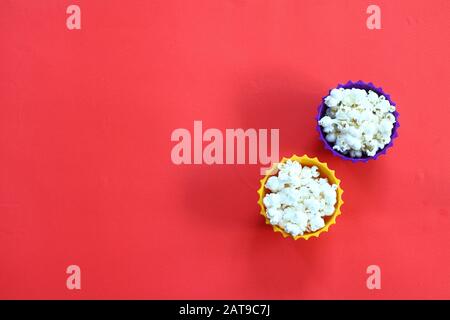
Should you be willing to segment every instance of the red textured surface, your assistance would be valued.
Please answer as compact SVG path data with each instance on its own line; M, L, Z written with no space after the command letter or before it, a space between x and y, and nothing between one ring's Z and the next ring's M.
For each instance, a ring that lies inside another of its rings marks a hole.
M450 1L375 1L382 9L382 30L370 31L366 27L368 1L244 1L55 1L1 0L0 5L0 298L288 298L292 299L315 298L450 298L449 169L449 25ZM296 242L274 233L258 212L256 192L260 178L258 165L175 166L171 161L171 131L183 127L192 130L193 120L202 120L204 128L280 128L280 156L307 153L329 163L343 182L345 205L336 225L318 239ZM331 156L319 142L314 120L317 104L330 87L348 79L371 81L384 88L398 105L401 127L394 148L375 162L355 165ZM66 7L76 2L82 9L82 30L70 31L65 27ZM81 266L83 289L71 291L66 288L66 266L73 264ZM366 268L373 263L382 269L382 290L366 289Z

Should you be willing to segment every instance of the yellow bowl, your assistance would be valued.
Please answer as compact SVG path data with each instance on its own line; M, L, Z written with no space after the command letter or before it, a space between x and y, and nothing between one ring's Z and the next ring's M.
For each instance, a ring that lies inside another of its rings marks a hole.
M281 163L284 163L288 160L297 161L303 166L317 166L321 177L328 179L329 183L337 185L337 200L334 213L330 216L325 218L325 226L317 231L300 235L294 237L286 232L279 226L272 225L274 232L280 232L285 238L290 237L295 240L299 239L303 239L307 240L312 237L318 237L323 232L327 232L330 226L336 223L336 219L341 213L340 209L344 202L342 199L343 190L340 186L340 180L335 175L335 171L328 168L327 163L323 163L318 160L317 157L311 158L306 155L299 157L294 154L291 158L282 158ZM258 203L260 207L260 214L265 217L266 224L271 224L267 216L265 205L263 204L263 200L267 192L265 185L268 178L278 172L277 164L273 164L271 168L267 170L264 178L260 180L260 187L257 192L259 195Z

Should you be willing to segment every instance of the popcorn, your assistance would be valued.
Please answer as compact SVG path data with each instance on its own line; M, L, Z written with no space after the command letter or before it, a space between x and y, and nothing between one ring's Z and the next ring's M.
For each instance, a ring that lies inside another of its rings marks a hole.
M337 201L337 185L331 185L326 178L321 178L317 166L308 167L302 166L298 161L287 160L287 162L278 164L278 175L269 177L269 178L264 186L272 192L266 194L263 200L266 210L268 219L272 225L277 225L293 236L302 235L306 232L313 232L325 227L324 217L332 215L335 210L335 205ZM339 93L335 93L335 99L339 100Z
M330 95L324 99L325 105L328 107L323 117L319 120L319 124L325 134L326 141L333 145L333 149L345 155L355 158L359 158L363 156L374 156L377 152L385 147L391 140L392 131L396 120L393 113L395 109L383 95L379 95L373 91L353 88L349 89L340 88L331 90Z
M310 220L310 228L313 232L318 230L324 227L325 225L323 218L320 218L322 217L315 215L317 216L312 216L312 218Z
M269 190L273 192L277 192L281 190L284 186L284 183L280 181L278 177L275 176L271 176L266 183L266 186Z
M281 198L279 194L275 193L269 193L263 200L264 204L266 207L267 208L279 208L281 205Z

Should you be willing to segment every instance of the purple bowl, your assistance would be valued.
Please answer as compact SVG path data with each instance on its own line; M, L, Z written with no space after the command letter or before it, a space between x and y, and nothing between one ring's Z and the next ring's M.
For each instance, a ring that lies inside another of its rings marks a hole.
M341 158L345 160L350 160L355 163L356 162L366 162L372 159L375 160L381 155L386 153L389 148L393 146L393 141L398 135L399 121L398 123L399 114L396 109L393 113L396 121L392 130L391 139L389 143L382 149L377 152L374 156L365 156L358 158L354 158L340 153L333 149L333 145L328 142L325 138L324 134L321 127L318 122L325 114L327 108L328 108L325 104L325 99L330 93L332 89L330 89L328 95L322 98L321 103L318 108L318 114L316 118L317 122L317 129L320 135L320 139L324 144L326 149L330 150L334 155ZM351 89L352 88L363 89L367 91L371 90L379 95L383 95L389 101L391 105L396 106L396 104L391 100L390 96L383 91L381 87L377 87L371 82L367 83L360 80L356 82L349 81L345 84L338 84L337 88Z

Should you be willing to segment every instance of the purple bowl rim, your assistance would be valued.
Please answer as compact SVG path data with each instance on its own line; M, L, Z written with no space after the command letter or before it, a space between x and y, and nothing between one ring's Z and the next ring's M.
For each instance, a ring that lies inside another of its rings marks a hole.
M383 95L389 101L391 105L396 106L396 102L393 102L389 94L385 93L381 87L377 87L371 82L365 82L361 80L355 81L357 82L349 81L344 84L339 84L334 88L330 89L327 95L323 97L319 106L318 107L318 113L316 117L316 128L319 133L319 139L323 142L326 149L331 151L333 155L343 159L352 161L354 163L361 162L365 163L371 160L376 160L380 156L386 154L387 150L393 146L394 139L398 137L398 128L400 127L399 120L399 114L397 108L393 113L396 121L392 130L391 139L389 143L382 149L377 152L374 156L369 156L358 158L353 158L342 154L333 149L329 142L325 138L324 134L319 123L318 123L325 111L327 107L324 102L326 97L330 94L333 89L337 88L337 89L341 88L348 89L354 88L363 89L367 91L371 90L379 95Z

